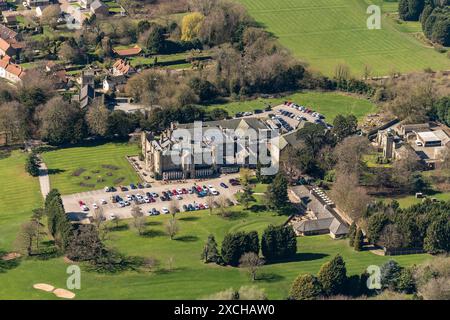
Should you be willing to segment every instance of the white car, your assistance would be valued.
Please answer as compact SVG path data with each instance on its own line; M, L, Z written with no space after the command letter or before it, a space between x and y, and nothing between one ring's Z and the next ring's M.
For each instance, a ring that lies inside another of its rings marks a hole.
M204 208L207 209L209 209L209 206L206 204L204 204Z
M126 205L124 201L120 201L118 204L118 207L125 207Z
M107 201L104 199L100 199L100 203L103 205L107 204Z
M167 209L169 208L163 207L161 210L163 214L168 214L171 212Z
M210 188L210 191L212 195L218 195L219 194L217 190L214 188Z
M181 200L184 198L179 194L177 195L176 196L177 200Z
M146 203L150 203L150 199L146 196L144 198L144 202Z
M89 209L86 205L82 205L81 207L82 211L89 211Z
M178 194L179 195L183 194L182 189L181 188L177 188L176 190Z
M126 195L126 199L129 201L133 200L131 199L133 198L129 195Z
M136 194L136 198L139 200L142 200L143 199L142 195L138 194Z
M112 220L116 220L117 218L117 216L113 213L112 212L109 216L109 219Z
M98 205L95 203L93 203L92 206L95 210L96 209L98 208Z
M423 145L423 143L421 141L417 140L415 142L417 146L422 147Z

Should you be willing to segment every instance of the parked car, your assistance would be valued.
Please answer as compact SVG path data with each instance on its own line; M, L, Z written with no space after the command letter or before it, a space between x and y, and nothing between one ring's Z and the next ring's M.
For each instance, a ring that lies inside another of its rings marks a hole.
M137 189L135 185L132 183L130 185L131 190L132 189Z
M107 201L104 199L100 199L100 203L103 205L107 204Z
M170 212L168 208L164 207L161 209L161 210L163 214L169 214Z
M225 183L221 182L223 183L220 183L220 186L224 188L228 188L228 187Z

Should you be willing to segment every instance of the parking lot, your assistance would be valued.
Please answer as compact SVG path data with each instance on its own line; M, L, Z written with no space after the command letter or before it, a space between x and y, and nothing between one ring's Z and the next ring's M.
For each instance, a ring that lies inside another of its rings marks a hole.
M313 110L299 104L288 102L289 103L278 105L273 107L271 111L264 111L260 113L252 113L244 116L244 118L247 117L270 118L271 116L272 123L284 131L284 132L288 132L296 129L299 125L301 121L307 121L313 123L320 123L326 125L326 119L321 115L317 113Z
M176 195L171 196L171 200L163 201L160 199L164 192L180 189L190 190L194 185L202 187L205 186L210 186L218 192L213 198L225 197L235 203L235 194L241 188L238 186L232 186L229 182L230 179L239 179L239 174L232 174L213 179L194 182L194 180L180 183L175 182L167 184L158 183L148 188L136 189L131 189L129 185L127 191L121 191L119 187L116 192L107 192L104 190L98 190L62 196L64 206L66 211L73 220L82 220L92 216L94 211L94 205L101 207L106 218L110 220L113 215L119 219L131 218L131 209L134 203L134 200L127 200L128 196L140 196L145 197L147 192L158 194L158 197L153 197L154 202L138 204L147 216L150 210L154 209L163 214L163 208L170 209L174 201L181 211L183 211L183 205L199 206L200 204L205 205L207 201L207 197L200 197L195 193L186 193L180 194L178 200ZM119 196L124 202L127 201L130 203L122 208L119 203L113 203L111 197L115 195ZM80 204L81 200L89 210L83 211ZM221 183L225 183L227 187L221 186Z

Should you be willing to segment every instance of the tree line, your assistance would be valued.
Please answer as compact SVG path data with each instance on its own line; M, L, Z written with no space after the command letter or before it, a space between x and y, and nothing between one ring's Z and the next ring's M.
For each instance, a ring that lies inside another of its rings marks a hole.
M399 15L402 20L409 21L421 21L422 29L426 37L432 41L440 44L444 46L450 46L450 2L447 0L399 0L398 9L399 7Z

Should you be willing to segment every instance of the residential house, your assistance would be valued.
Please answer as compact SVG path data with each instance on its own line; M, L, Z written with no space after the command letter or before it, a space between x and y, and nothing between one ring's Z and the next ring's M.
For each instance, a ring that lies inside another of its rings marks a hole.
M122 91L118 88L125 85L127 81L126 77L122 75L118 76L106 76L102 84L103 88L103 92L108 93L106 92Z
M132 67L128 61L122 59L118 59L114 64L112 70L112 74L115 76L129 75L133 73L135 73L135 69Z
M16 83L20 82L25 73L21 66L17 65L12 62L10 57L6 56L0 60L0 78L2 78L14 83Z
M6 25L0 24L0 38L6 40L13 39L17 41L19 41L19 34L15 31L10 28L9 29Z
M16 55L16 51L13 47L8 41L1 38L0 39L0 57L7 56L12 57Z
M90 8L91 12L96 15L101 15L105 16L109 15L109 8L104 3L99 0L95 0L95 1L91 3Z

